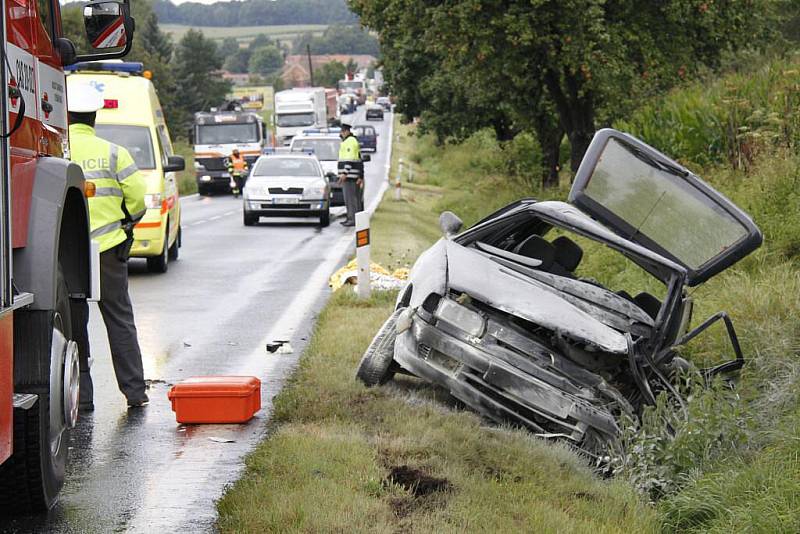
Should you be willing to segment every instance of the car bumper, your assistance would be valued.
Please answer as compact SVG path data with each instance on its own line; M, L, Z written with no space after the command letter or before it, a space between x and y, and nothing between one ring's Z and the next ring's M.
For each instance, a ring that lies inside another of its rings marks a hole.
M226 171L196 171L196 180L198 185L209 186L223 186L227 187L229 186L231 175Z
M168 217L167 213L162 214L160 209L148 209L145 215L139 223L134 227L134 240L130 254L131 257L148 257L157 256L163 252L165 236L165 230Z
M287 204L274 202L273 200L256 200L248 199L245 203L244 207L245 213L262 217L309 217L318 216L329 209L329 201L320 199L314 200L298 199L296 203Z
M602 431L606 439L612 439L619 431L614 415L581 397L593 394L589 390L576 388L574 384L558 387L552 383L564 382L564 375L554 373L546 360L538 365L535 358L522 355L514 349L512 344L523 344L519 335L512 333L500 323L490 323L482 340L470 340L468 334L459 334L453 327L441 328L441 320L436 325L416 315L413 319L411 328L398 336L395 345L394 359L404 368L419 377L449 389L452 395L490 419L499 422L515 421L542 436L564 438L580 446L585 440L587 427ZM492 338L491 331L500 336L512 337L499 340Z

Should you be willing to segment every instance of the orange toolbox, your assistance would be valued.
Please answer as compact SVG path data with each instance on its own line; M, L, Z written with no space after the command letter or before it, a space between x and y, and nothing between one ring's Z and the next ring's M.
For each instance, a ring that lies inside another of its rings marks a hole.
M178 423L242 423L251 419L255 413L261 409L261 383L258 378L250 376L206 376L189 378L174 385L168 393Z

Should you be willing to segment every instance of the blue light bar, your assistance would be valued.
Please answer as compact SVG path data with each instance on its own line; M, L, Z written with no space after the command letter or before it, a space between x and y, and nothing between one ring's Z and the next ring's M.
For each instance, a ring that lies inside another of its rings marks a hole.
M330 127L328 128L322 128L306 129L301 132L304 134L327 134L340 133L342 128L336 127Z
M139 62L82 62L64 67L65 71L73 72L82 71L95 71L118 72L142 75L144 70L143 63Z
M262 150L262 154L265 155L273 155L277 152L276 151L274 147L264 147Z

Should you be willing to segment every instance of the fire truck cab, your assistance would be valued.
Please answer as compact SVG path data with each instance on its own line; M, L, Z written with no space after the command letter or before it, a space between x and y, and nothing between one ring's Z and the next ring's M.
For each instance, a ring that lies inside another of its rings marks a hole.
M79 369L77 347L72 338L71 301L99 297L99 256L91 242L82 168L68 161L66 89L64 66L77 62L123 57L131 48L134 26L127 0L93 2L79 8L83 16L86 42L74 43L64 37L59 0L5 0L0 9L0 27L3 33L0 84L6 93L0 100L0 514L23 514L49 509L56 503L66 470L69 434L77 419Z

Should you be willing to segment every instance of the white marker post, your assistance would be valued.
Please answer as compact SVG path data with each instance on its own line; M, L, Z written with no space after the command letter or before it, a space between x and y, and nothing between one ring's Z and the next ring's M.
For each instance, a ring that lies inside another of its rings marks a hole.
M398 201L402 199L401 186L401 181L403 173L403 168L404 164L402 158L398 160L398 171L395 184L395 191L394 200Z
M357 281L357 293L359 298L366 299L370 297L371 290L370 285L370 229L369 227L370 217L368 212L362 211L356 213L355 219L356 239L356 255L358 272Z

